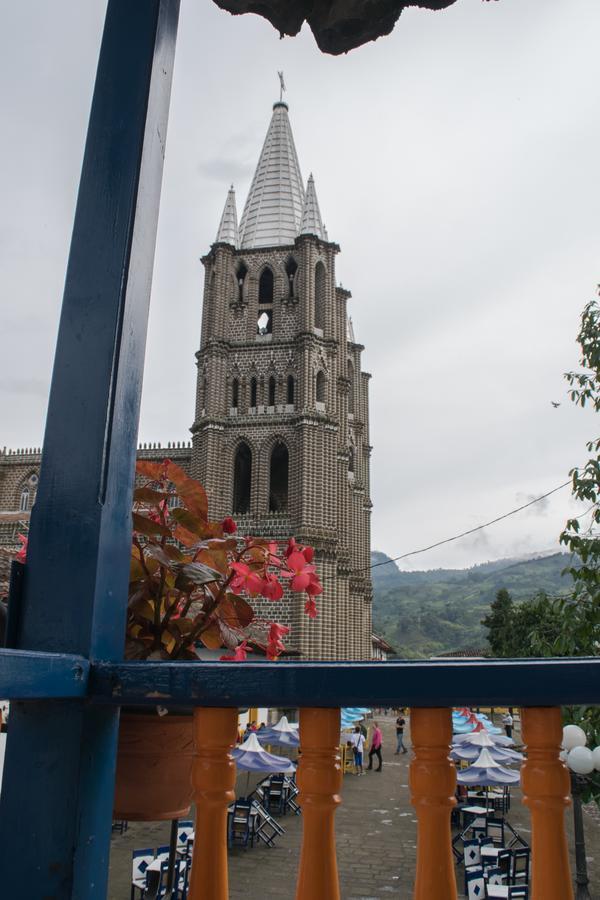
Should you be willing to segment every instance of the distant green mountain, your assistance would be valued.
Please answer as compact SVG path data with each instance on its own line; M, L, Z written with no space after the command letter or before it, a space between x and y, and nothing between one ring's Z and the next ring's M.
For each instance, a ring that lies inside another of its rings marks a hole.
M563 553L517 559L504 559L486 563L462 570L442 569L423 571L401 571L392 561L380 566L390 558L379 552L372 552L371 557L374 592L373 609L373 625L375 632L383 636L402 657L427 657L452 650L487 647L486 630L481 624L498 590L505 587L516 601L532 598L541 590L552 596L567 594L573 586L570 576L561 574L571 558Z

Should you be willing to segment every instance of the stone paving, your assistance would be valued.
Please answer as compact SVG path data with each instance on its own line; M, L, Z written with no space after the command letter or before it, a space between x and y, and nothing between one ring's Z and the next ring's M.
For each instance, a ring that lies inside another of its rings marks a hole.
M361 777L345 775L341 803L336 815L336 829L342 900L386 900L389 896L411 899L416 857L416 819L409 800L408 769L411 754L395 756L394 718L380 716L384 741L384 765L382 773L370 772ZM282 900L293 900L302 832L301 816L288 815L280 819L286 830L273 849L260 845L248 850L236 848L230 851L230 900L256 900L278 897ZM130 894L131 849L168 844L169 823L131 823L127 833L113 836L110 869L109 900L127 900ZM591 896L595 900L600 900L600 822L597 815L585 813L585 821ZM530 839L529 812L521 805L519 793L514 790L510 821L526 840ZM572 848L572 816L567 812L567 827ZM410 729L405 743L410 748Z

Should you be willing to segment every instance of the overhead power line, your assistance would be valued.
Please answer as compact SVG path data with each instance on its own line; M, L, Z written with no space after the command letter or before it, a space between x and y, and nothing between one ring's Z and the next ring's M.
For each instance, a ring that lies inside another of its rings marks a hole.
M543 500L567 486L571 485L571 481L569 480L544 494L490 521L425 547L402 554L392 559L388 559L371 565L370 569L396 562L405 558L423 553L477 532L501 521Z

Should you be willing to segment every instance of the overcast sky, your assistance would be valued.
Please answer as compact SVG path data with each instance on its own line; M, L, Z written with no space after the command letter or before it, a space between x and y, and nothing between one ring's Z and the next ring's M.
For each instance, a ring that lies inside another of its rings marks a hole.
M331 239L341 244L336 277L352 291L351 312L371 380L373 547L395 556L488 521L567 480L569 468L585 459L585 441L597 435L593 415L570 406L562 373L578 363L576 336L580 312L600 279L600 115L599 0L461 0L444 12L406 11L392 35L337 59L320 55L309 30L283 42L267 22L255 16L231 17L207 0L182 0L153 290L140 440L187 440L194 410L195 360L201 321L202 267L199 260L214 239L229 182L234 182L241 211L278 91L277 69L285 71L292 126L304 179L313 171L321 209ZM0 0L0 102L3 138L0 144L0 334L0 446L41 445L63 281L105 4L99 0ZM405 562L406 567L464 566L498 557L552 549L565 518L574 510L567 488L545 502L479 534Z

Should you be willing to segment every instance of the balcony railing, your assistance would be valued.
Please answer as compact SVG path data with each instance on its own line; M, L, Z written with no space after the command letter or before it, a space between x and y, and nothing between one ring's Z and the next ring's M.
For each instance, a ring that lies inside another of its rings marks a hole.
M13 648L0 650L0 697L12 700L0 809L0 864L3 897L22 897L25 872L29 897L63 900L105 900L120 705L193 706L196 749L193 778L198 814L196 847L190 897L194 900L224 900L228 893L224 819L235 772L228 753L234 741L238 706L299 706L303 755L299 773L304 832L296 895L300 900L337 900L339 893L335 851L334 816L341 784L338 750L340 706L411 705L415 757L411 767L411 789L418 820L418 850L414 894L416 900L452 900L457 895L450 846L450 816L454 792L454 770L447 757L451 733L450 708L455 705L521 705L528 759L523 768L523 786L532 817L533 900L569 900L572 896L563 821L568 792L567 773L559 758L561 704L597 704L600 659L483 662L299 663L122 663L131 534L131 510L145 337L180 0L109 0L88 132L65 287L36 504L32 512L26 574L12 582L8 627Z
M573 896L564 819L570 789L567 771L559 756L562 731L560 705L593 704L597 699L598 659L396 662L383 663L250 663L238 664L178 662L92 664L75 655L5 650L0 651L0 692L10 700L88 700L96 707L165 705L194 707L195 758L192 777L197 814L195 843L189 900L225 900L228 896L226 826L227 809L234 796L235 766L229 754L236 741L239 706L299 707L302 760L297 774L303 818L303 837L296 890L297 900L335 900L340 897L336 856L334 816L341 797L342 777L339 753L340 707L377 703L384 706L410 705L414 758L410 767L411 799L419 822L414 900L452 900L458 896L451 843L450 814L455 803L456 773L448 754L452 735L451 706L521 706L522 735L528 754L522 769L523 802L530 808L532 827L532 900L568 900ZM23 714L18 706L13 713L17 723Z

